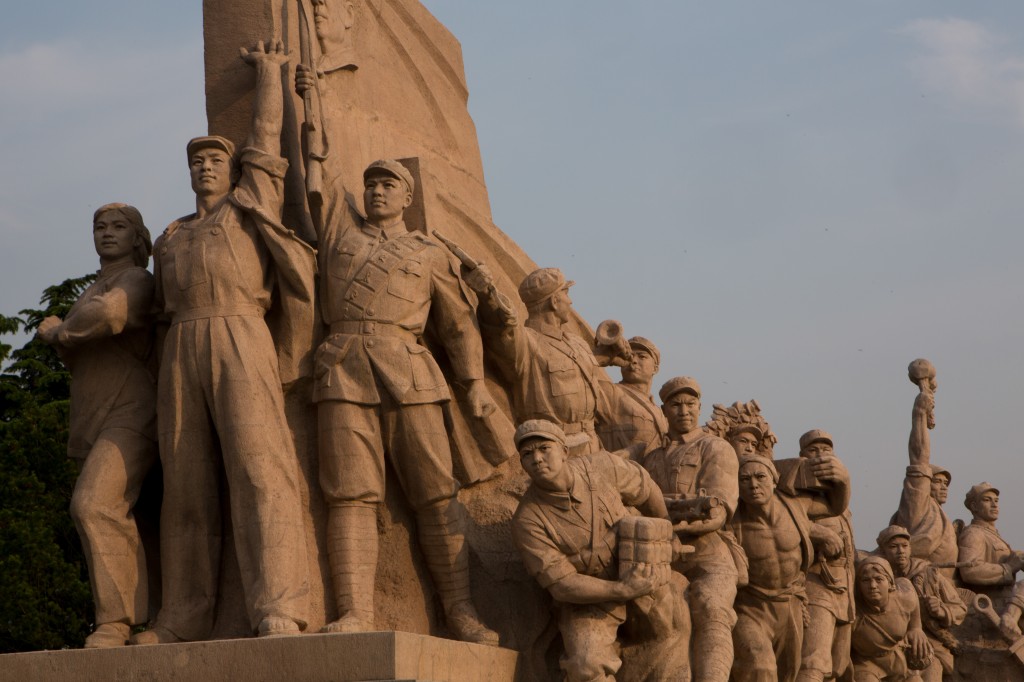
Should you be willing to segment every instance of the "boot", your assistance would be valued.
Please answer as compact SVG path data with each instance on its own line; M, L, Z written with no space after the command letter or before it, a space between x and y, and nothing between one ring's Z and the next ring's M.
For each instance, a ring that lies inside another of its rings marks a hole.
M470 591L468 551L465 541L465 522L461 507L455 500L447 499L417 511L417 521L420 544L436 588L441 598L449 630L459 640L481 644L498 646L499 635L482 623L472 603Z
M328 554L332 581L339 619L322 627L321 632L338 633L372 631L374 627L374 611L373 600L378 551L377 514L376 506L357 505L353 506L334 506L329 509L327 536Z
M118 622L99 624L93 632L85 638L84 648L110 648L123 646L127 644L130 632L129 624Z

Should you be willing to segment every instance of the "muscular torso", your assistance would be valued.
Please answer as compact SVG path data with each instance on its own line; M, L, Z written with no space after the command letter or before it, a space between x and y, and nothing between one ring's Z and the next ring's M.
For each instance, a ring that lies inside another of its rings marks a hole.
M765 515L752 518L745 516L739 522L743 547L749 560L749 577L751 585L768 590L781 590L795 583L802 575L801 566L802 558L801 535L791 515L777 499L773 498L767 505Z

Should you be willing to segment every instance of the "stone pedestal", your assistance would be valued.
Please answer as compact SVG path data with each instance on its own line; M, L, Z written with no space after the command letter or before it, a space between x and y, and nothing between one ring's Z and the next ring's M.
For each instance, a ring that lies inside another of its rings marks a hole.
M209 680L244 680L248 682L278 682L290 680L308 682L430 681L435 682L518 682L520 668L519 655L514 651L402 632L377 632L353 634L308 635L263 639L238 639L100 650L66 650L0 655L0 682L61 682L80 681L125 682L139 680L151 682L203 682Z

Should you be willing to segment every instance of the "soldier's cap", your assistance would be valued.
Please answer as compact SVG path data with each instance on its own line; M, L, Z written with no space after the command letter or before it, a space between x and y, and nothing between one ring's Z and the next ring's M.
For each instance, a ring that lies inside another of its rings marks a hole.
M664 383L659 391L659 396L663 404L667 402L671 397L680 392L684 391L690 393L699 399L701 396L701 389L699 383L693 377L685 376L678 376L670 379Z
M858 578L865 573L872 570L882 572L890 582L891 588L895 586L895 578L892 568L887 559L878 555L868 555L858 562L856 568L856 573Z
M780 479L779 473L772 460L760 455L744 455L738 458L740 471L746 464L753 463L763 466L771 473L774 483L778 483Z
M971 487L965 497L965 507L970 510L974 504L979 500L984 493L989 492L995 492L998 497L1000 491L988 482L982 482Z
M879 548L883 547L894 538L899 537L904 537L909 541L911 537L910 533L905 527L897 525L891 525L881 531L877 537L876 541Z
M364 183L370 177L376 175L385 174L401 180L405 183L409 192L413 192L415 185L412 175L406 167L398 161L391 159L379 159L368 165L363 174Z
M831 435L827 432L821 429L812 429L801 436L799 440L799 447L801 451L810 445L817 442L825 442L834 447L834 443Z
M574 281L567 281L560 269L556 268L540 268L529 274L521 283L518 290L519 295L524 304L528 306L538 303L552 296L559 291L566 289L574 285Z
M656 346L649 340L644 337L639 336L635 336L627 340L631 349L636 350L643 350L648 352L654 359L656 363L660 365L660 352Z
M761 429L757 425L749 423L739 423L730 427L727 433L728 436L734 436L743 433L749 433L755 436L757 440L761 440L764 434Z
M950 472L946 469L938 465L932 464L931 467L931 473L933 477L940 475L946 477L947 483L951 482L952 477Z
M188 160L190 165L193 156L196 152L202 149L211 148L220 149L233 159L235 155L235 145L229 140L221 136L215 135L207 135L193 138L188 142L186 147Z
M565 434L561 427L553 422L543 419L532 419L524 422L517 427L514 436L514 440L517 451L523 441L532 438L542 438L546 440L553 441L563 445L565 444Z

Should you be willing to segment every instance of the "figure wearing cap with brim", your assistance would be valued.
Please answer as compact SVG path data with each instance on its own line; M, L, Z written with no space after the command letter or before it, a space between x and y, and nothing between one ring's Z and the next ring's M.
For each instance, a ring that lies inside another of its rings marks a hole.
M378 556L377 512L385 497L385 484L400 486L415 515L419 544L444 609L448 629L459 640L496 645L499 636L480 621L471 597L465 511L455 497L459 488L444 414L452 398L449 382L462 385L467 419L481 420L497 408L484 383L483 348L471 296L459 275L459 266L447 249L422 232L410 231L403 218L412 202L416 179L401 162L391 159L373 161L363 172L364 218L345 200L325 205L319 251L321 312L329 333L316 352L313 397L318 409L320 485L328 508L327 549L338 616L323 631L343 633L374 630L374 590ZM423 338L433 337L447 356L452 375L446 378ZM394 480L384 481L388 469L398 473Z
M666 496L688 500L709 497L718 500L707 515L699 519L673 518L680 540L695 547L695 552L679 564L678 569L689 579L688 599L693 625L692 652L716 652L716 656L692 655L694 680L702 682L725 682L728 678L733 656L731 630L736 621L733 605L740 574L736 559L742 554L725 527L738 502L737 457L728 442L700 428L701 387L693 377L679 376L668 380L659 391L663 411L668 423L668 443L646 455L643 463Z
M186 147L197 212L172 223L154 245L155 301L169 325L162 351L158 391L159 448L163 471L163 503L161 517L162 606L150 628L132 638L134 643L147 644L207 639L214 623L224 527L230 523L251 630L261 636L297 634L305 627L308 607L308 567L297 457L285 412L282 385L291 383L310 371L309 356L312 347L315 259L313 250L281 222L286 161L279 156L283 99L280 68L289 60L280 43L266 49L261 42L253 51L242 50L242 58L257 69L253 120L246 145L236 159L233 142L215 135L192 139ZM221 485L231 501L229 518L221 520Z
M671 626L659 635L657 646L646 654L655 669L651 679L685 679L688 664L686 614L682 598L682 581L670 573L653 573L640 564L628 575L619 573L619 543L616 525L636 508L642 515L665 520L665 532L670 534L667 509L659 489L639 464L604 451L570 458L560 426L548 420L531 419L518 426L514 437L520 460L531 482L513 517L512 533L528 573L554 597L565 651L560 662L568 681L613 680L622 663L616 636L620 625L627 620L633 600L649 594L670 616L662 621ZM683 549L677 545L672 551L679 553Z
M772 459L774 446L777 442L777 438L761 413L760 406L755 399L744 403L736 402L728 407L718 404L713 405L712 417L704 426L705 430L728 441L738 456L757 454Z
M787 494L803 494L822 501L831 507L844 509L839 514L817 520L811 527L811 537L816 549L816 557L807 574L807 607L810 623L804 638L799 682L817 681L834 677L840 680L850 667L849 647L855 608L853 591L856 553L851 515L847 508L850 496L849 475L844 465L835 455L832 435L822 429L811 429L799 438L799 458L777 461L781 475L780 489Z
M957 561L958 553L956 530L942 507L947 499L951 475L949 471L930 462L930 429L934 424L933 417L937 385L934 366L925 359L916 359L908 368L909 379L921 389L915 398L912 414L912 423L909 440L909 459L898 509L891 519L891 523L905 527L911 534L913 556L950 567ZM948 578L953 579L955 568L945 567L940 569Z
M629 363L621 368L622 381L610 386L608 393L609 407L607 420L600 423L597 429L603 447L610 451L620 451L628 449L639 459L655 449L663 445L668 433L668 425L664 414L651 396L651 383L660 366L660 352L653 342L643 337L635 336L627 340L632 353Z
M853 630L851 649L856 680L907 680L918 679L914 671L929 667L932 656L932 646L922 630L918 599L910 582L905 578L895 576L889 563L882 556L869 555L857 564L855 579L856 589L857 615Z
M814 559L815 549L811 534L815 520L844 512L847 498L842 495L828 497L805 492L789 494L779 487L779 473L773 461L759 455L744 455L739 458L739 505L729 525L749 561L749 583L739 588L735 603L737 623L733 633L736 653L731 675L738 682L751 682L768 679L795 680L801 667L805 601L804 576ZM835 481L837 488L848 484L840 479Z
M1024 607L1024 583L1016 583L1017 574L1024 566L1024 552L1012 550L995 527L999 514L999 490L988 482L982 482L971 487L966 495L964 505L972 514L972 521L958 535L959 557L959 574L964 586L977 591L992 591L992 588L1012 586L1012 596L1002 616L1002 629L1015 637L1021 634L1019 623Z
M943 673L952 674L954 665L954 650L958 649L959 644L949 628L963 622L967 612L967 608L952 582L929 562L912 556L912 535L906 528L896 525L891 525L878 534L876 553L888 561L896 577L908 579L916 591L920 602L922 627L933 649L932 663L920 673L923 682L942 682Z
M493 285L493 277L485 263L480 265L466 275L466 281L481 297L479 313L487 351L496 361L505 377L512 386L512 412L517 424L538 415L558 422L565 431L570 456L599 451L601 447L596 431L596 422L609 420L608 395L611 379L599 364L589 343L572 330L569 324L574 318L569 288L575 284L556 268L541 268L529 274L519 286L519 296L529 313L525 323L521 323L515 310L500 303Z

